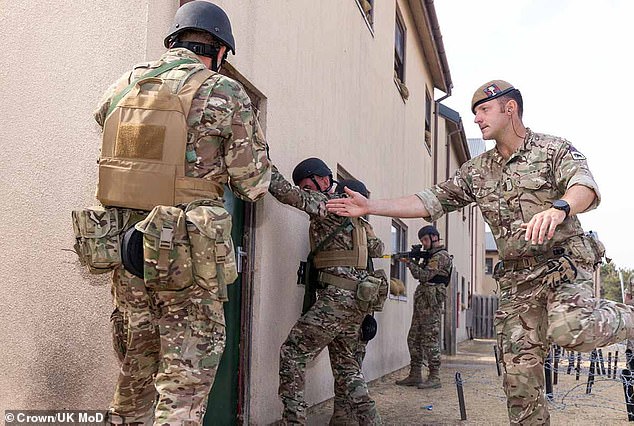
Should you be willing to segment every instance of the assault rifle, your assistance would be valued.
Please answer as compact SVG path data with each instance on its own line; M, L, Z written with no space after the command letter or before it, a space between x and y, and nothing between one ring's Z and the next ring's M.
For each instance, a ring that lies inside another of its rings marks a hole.
M423 259L429 257L428 252L422 250L422 244L416 244L411 246L411 250L404 252L400 252L392 254L384 255L383 258L388 258L397 259L406 258L416 262L423 258Z

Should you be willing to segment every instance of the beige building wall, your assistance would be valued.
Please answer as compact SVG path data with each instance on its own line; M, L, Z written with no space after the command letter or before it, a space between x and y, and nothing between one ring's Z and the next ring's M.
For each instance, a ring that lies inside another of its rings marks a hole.
M157 58L164 50L162 41L179 2L175 0L95 0L90 3L43 1L36 3L14 3L3 8L1 34L5 40L20 40L4 44L3 66L0 141L2 148L0 193L3 217L20 219L0 224L5 258L0 270L4 280L4 309L0 312L1 408L106 408L113 391L117 368L110 341L109 319L111 302L108 276L91 276L80 268L72 251L71 210L95 204L94 193L100 137L91 113L105 88L134 63ZM412 194L431 184L432 157L424 145L425 90L437 98L407 1L375 1L374 28L371 33L354 1L218 1L233 21L237 55L229 60L266 98L266 128L272 159L287 177L295 164L308 156L320 156L335 170L339 165L366 184L376 199ZM307 216L268 197L257 206L253 347L250 420L258 425L279 419L281 404L277 396L279 347L299 315L303 290L295 285L297 262L308 253ZM379 335L369 345L364 370L369 381L409 363L406 339L413 304L388 300L383 313L378 313ZM393 82L394 26L397 4L407 28L406 83L411 96L405 102ZM319 402L332 396L332 380L325 352L308 369L306 394L309 404ZM389 248L391 219L372 217L370 221ZM417 243L416 233L423 220L407 220L410 244ZM410 279L407 292L413 294L414 284ZM386 259L376 267L390 268ZM458 235L461 224L451 234Z
M15 408L64 408L104 409L111 398L117 369L110 340L109 317L112 309L108 276L89 276L80 268L71 250L73 241L70 213L71 209L95 204L94 191L99 144L98 127L92 118L92 112L100 95L111 82L133 63L156 55L163 50L160 42L178 2L140 0L130 1L96 0L89 2L64 2L41 0L37 2L4 2L0 19L0 33L4 41L0 78L3 100L0 104L0 146L3 154L0 158L0 208L4 219L0 225L3 258L0 267L3 284L3 307L0 311L0 390L0 410Z
M485 277L483 285L480 290L478 294L485 295L493 295L497 294L497 281L493 278L492 273L485 273ZM499 262L499 256L497 250L487 250L485 256L486 258L490 258L492 263L493 267Z

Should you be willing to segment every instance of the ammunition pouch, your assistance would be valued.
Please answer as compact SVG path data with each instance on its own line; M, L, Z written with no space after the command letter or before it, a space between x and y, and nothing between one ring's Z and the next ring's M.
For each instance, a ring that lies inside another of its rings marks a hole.
M196 284L215 295L222 302L228 301L227 286L231 284L236 280L238 275L233 242L231 234L232 226L232 218L223 205L222 200L201 200L190 203L186 208L187 228L191 250L193 277Z
M365 279L357 284L356 295L357 302L360 309L365 312L378 311L382 311L384 303L387 297L389 285L386 274L383 270L377 270L368 275Z
M374 311L379 312L383 310L383 306L388 296L390 286L388 277L386 273L383 269L379 269L368 273L375 279L380 280L377 296L375 300L371 309Z
M121 244L122 234L130 222L131 211L125 209L107 208L98 206L72 211L72 220L75 239L74 249L82 266L87 266L91 274L99 274L108 272L121 265Z
M188 288L193 284L192 263L189 239L187 234L186 219L184 211L178 207L168 206L155 206L145 219L135 225L136 229L143 233L143 247L145 282L147 288L156 291L178 291Z

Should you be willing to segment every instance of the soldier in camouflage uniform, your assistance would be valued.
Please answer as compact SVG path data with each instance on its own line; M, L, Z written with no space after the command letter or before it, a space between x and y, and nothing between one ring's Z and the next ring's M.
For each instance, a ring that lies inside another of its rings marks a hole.
M419 229L418 236L425 251L425 256L417 263L406 258L402 259L406 263L414 278L420 281L414 295L414 307L411 324L407 340L410 357L410 371L407 377L395 383L399 385L416 386L421 389L441 387L439 372L441 363L440 350L440 332L443 307L446 297L446 285L449 281L452 268L452 259L440 241L440 234L434 226L429 225ZM423 362L426 358L429 371L428 379L423 382L421 374Z
M355 355L358 348L360 327L367 312L359 307L354 290L343 288L336 284L329 284L318 290L318 300L294 325L280 350L280 379L279 394L284 405L282 424L306 424L306 405L304 397L306 364L315 358L324 348L328 347L335 384L335 395L345 395L352 408L356 421L364 425L382 424L375 402L370 398L359 361ZM346 219L326 212L326 200L339 196L332 192L332 174L322 160L311 158L299 163L293 173L293 180L297 186L292 185L274 167L269 191L280 201L306 212L310 217L309 231L314 244L318 244L340 226ZM319 270L331 278L355 284L368 276L366 270L348 266L337 266ZM324 245L323 251L340 250L351 250L353 245L351 232L343 229ZM362 220L358 223L363 227L367 237L368 256L375 257L382 255L383 243L375 235L369 223ZM331 424L339 424L340 418L339 413L335 413Z
M360 195L350 192L351 198L329 201L328 210L342 215L355 216L370 214L401 217L422 217L432 221L447 213L474 203L479 206L495 237L501 260L496 266L494 274L500 290L500 306L496 316L498 344L503 354L504 376L503 385L507 398L508 411L511 424L533 425L548 424L550 419L544 395L544 359L551 341L569 350L586 351L634 337L634 310L625 304L594 298L592 272L600 257L585 235L576 215L596 207L600 200L599 190L583 155L566 139L534 132L523 125L522 118L523 103L520 92L507 82L494 80L480 87L473 96L472 109L484 139L494 139L497 144L494 148L462 165L453 178L414 195L391 200L367 200Z
M185 290L176 292L151 290L145 281L118 267L114 272L112 292L116 308L113 317L114 344L121 362L115 393L110 409L110 422L117 424L147 423L154 420L155 424L201 424L215 375L225 344L225 329L223 303L215 292L204 289L195 282ZM270 169L265 142L249 98L239 83L217 73L212 73L195 95L187 119L188 133L185 170L186 176L215 182L220 188L228 182L235 195L247 201L256 201L266 194L270 180ZM139 64L113 84L105 94L95 114L96 121L103 127L111 101L120 90L146 73L167 63L184 59L188 62L159 75L175 91L176 85L200 70L209 68L217 72L229 49L234 52L234 42L228 17L217 5L203 1L195 1L186 4L177 11L172 29L164 43L168 49L158 61ZM148 212L138 212L139 218Z

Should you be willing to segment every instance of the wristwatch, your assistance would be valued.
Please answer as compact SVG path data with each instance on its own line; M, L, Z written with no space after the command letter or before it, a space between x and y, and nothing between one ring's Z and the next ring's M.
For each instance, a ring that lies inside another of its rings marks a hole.
M570 212L570 206L568 202L564 200L560 199L556 199L558 200L553 201L552 206L555 209L559 210L564 211L566 216L564 217L566 218L569 216Z

